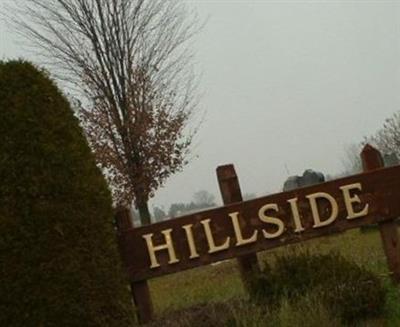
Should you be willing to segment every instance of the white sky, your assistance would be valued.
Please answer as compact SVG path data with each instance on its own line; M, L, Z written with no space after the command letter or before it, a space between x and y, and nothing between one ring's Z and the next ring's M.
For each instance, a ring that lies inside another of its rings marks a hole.
M170 178L163 189L158 191L153 203L168 207L170 203L190 201L193 193L201 189L206 189L218 196L219 192L215 172L216 167L221 164L234 163L239 176L243 193L255 192L259 195L279 191L287 175L285 164L291 174L300 174L309 167L332 175L343 170L342 159L345 145L361 141L363 137L374 133L392 113L400 109L400 1L331 1L327 0L313 1L260 1L198 0L187 2L196 8L201 20L208 18L208 22L195 40L197 69L202 72L201 87L204 94L201 100L201 109L207 112L206 119L199 132L193 152L198 156L183 172ZM0 58L24 57L24 53L14 33L6 28L4 22L0 22ZM8 0L0 0L0 11Z

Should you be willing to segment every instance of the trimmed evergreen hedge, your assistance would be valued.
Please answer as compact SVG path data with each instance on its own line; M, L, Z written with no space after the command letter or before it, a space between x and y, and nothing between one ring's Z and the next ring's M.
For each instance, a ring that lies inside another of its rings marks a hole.
M133 310L125 277L122 272L113 225L113 209L109 190L101 173L97 167L81 129L68 102L48 76L31 64L23 61L0 62L0 310L0 326L132 326Z

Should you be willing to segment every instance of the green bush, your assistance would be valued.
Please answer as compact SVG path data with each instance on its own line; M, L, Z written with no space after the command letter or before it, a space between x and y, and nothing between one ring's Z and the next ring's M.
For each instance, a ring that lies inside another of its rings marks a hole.
M292 300L311 292L318 293L326 308L332 311L332 315L338 316L345 322L350 322L381 315L384 309L385 301L385 291L380 281L373 273L362 268L337 254L310 254L306 252L294 252L277 257L274 268L267 264L264 270L252 282L251 286L254 299L259 303L266 304L271 307L279 305L283 297Z
M132 322L132 311L131 302L116 247L112 204L109 191L102 175L97 167L81 129L66 99L46 74L26 61L0 62L0 263L0 326L130 326Z

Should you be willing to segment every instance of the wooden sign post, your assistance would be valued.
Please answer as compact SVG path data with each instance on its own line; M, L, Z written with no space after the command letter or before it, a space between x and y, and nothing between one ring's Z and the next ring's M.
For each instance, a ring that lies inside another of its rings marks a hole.
M235 169L233 165L225 165L217 168L217 176L222 197L223 201L225 205L243 201L242 195L238 179ZM257 255L254 253L238 257L238 264L241 277L244 286L247 292L250 293L250 287L249 283L251 279L254 275L260 271Z
M362 153L365 173L246 201L242 201L241 191L233 165L223 166L216 169L221 192L225 206L204 211L150 225L135 228L127 223L127 213L117 214L119 246L122 258L131 283L133 297L138 311L139 321L143 323L149 321L154 313L147 283L148 279L197 267L232 258L238 258L242 278L246 286L248 280L254 272L258 271L257 252L359 227L378 223L389 269L395 282L400 282L400 246L395 219L400 216L400 166L384 168L379 152L370 146L366 146Z
M131 281L130 285L132 297L137 311L137 318L139 323L142 324L149 322L153 316L153 306L152 302L149 288L147 280L143 279L144 280ZM134 228L130 211L127 209L119 209L116 213L116 220L118 236L120 250L122 246L123 247L121 234L125 233Z
M400 246L398 232L397 228L397 224L394 219L383 221L378 223L380 233L382 241L382 245L387 259L389 271L390 271L392 279L396 284L400 282ZM373 171L384 167L384 162L382 157L379 151L369 145L366 145L363 150L361 154L362 161L363 165L363 171L368 172ZM396 200L400 202L400 197Z

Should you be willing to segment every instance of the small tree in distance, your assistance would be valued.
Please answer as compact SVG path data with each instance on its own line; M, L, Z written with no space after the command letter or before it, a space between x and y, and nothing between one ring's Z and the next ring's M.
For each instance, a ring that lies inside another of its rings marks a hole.
M158 222L163 220L168 217L167 216L165 212L162 207L155 206L153 209L153 216L155 221Z
M114 201L117 206L129 207L134 203L139 212L142 224L150 224L148 201L169 176L181 170L188 162L189 151L196 128L189 130L188 126L197 104L195 94L196 83L191 66L192 56L187 44L195 31L195 19L182 1L178 0L23 0L21 4L22 10L14 9L14 18L19 30L40 52L53 67L53 72L62 79L73 84L85 100L78 110L90 144L102 169L112 188Z
M384 123L382 128L377 131L374 135L369 138L366 138L365 143L369 142L377 146L378 149L383 153L387 155L391 154L395 154L400 159L400 112L395 112L392 116L386 119Z
M362 172L362 164L360 154L362 150L362 145L361 143L357 144L356 143L352 143L345 146L344 150L344 154L342 158L342 164L344 168L344 171L339 175L343 176L360 173Z
M215 196L206 190L202 190L195 192L193 195L193 201L196 207L199 208L203 208L212 207L216 205L215 200Z
M376 133L371 136L364 138L363 142L350 144L345 147L345 152L342 161L345 171L338 177L352 174L361 173L363 169L360 154L364 145L368 143L372 144L380 150L383 155L384 163L389 166L394 164L398 164L398 160L400 157L400 112L395 112L392 116L386 119L383 125Z

